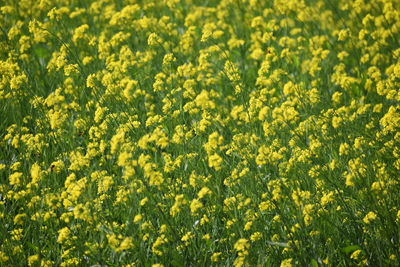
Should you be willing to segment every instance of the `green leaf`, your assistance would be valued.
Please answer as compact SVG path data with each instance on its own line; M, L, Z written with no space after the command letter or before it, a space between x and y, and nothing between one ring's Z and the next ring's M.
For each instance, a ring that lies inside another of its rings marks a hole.
M311 259L311 263L310 263L312 267L318 267L319 266L317 261L315 259Z
M27 246L34 250L34 251L39 252L39 248L30 242L28 241L26 241Z
M361 246L355 245L351 245L346 247L345 247L341 249L342 251L343 252L347 254L355 251L361 248L359 247Z

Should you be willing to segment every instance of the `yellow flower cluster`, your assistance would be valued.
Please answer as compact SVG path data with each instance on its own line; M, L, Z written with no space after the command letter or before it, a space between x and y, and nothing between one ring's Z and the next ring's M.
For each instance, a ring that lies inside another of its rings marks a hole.
M316 266L320 265L395 266L399 257L400 191L400 2L396 0L298 0L213 0L207 1L185 0L90 0L86 1L68 0L16 1L4 0L0 5L0 266L254 266Z

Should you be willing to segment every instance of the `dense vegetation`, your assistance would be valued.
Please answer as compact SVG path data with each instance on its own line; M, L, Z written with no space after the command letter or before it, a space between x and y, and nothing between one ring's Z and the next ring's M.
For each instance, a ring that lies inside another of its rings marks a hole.
M400 104L400 2L396 0L223 0L219 1L179 0L61 0L21 1L2 0L0 7L0 266L244 266L393 266L398 264L400 255Z

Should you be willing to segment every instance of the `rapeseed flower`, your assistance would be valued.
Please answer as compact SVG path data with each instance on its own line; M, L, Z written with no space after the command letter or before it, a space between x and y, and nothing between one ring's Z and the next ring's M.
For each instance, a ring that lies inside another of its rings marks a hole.
M150 265L245 265L266 264L282 266L326 264L331 265L395 265L399 244L391 241L400 219L397 176L400 169L400 114L399 105L400 51L398 44L400 10L399 1L388 0L371 3L364 1L261 1L257 0L200 2L196 1L113 1L89 0L84 8L73 1L24 1L5 2L0 8L3 36L0 40L0 102L2 118L0 144L0 207L0 216L5 226L0 244L0 265L63 266L99 264L99 254L111 265L134 266L146 261Z

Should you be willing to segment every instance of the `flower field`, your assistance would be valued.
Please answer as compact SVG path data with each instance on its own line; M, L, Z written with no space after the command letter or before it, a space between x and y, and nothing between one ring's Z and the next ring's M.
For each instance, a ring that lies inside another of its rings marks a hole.
M400 2L396 0L205 0L2 0L0 7L0 266L292 266L399 266L400 256Z

